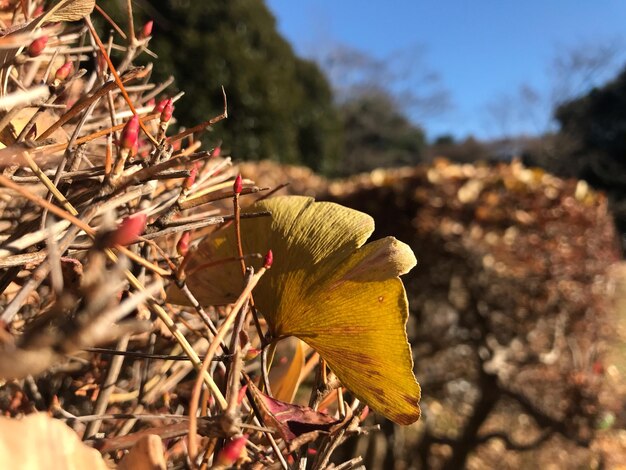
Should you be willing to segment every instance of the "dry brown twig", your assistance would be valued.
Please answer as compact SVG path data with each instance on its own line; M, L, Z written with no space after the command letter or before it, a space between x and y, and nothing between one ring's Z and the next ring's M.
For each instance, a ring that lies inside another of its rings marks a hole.
M0 305L3 330L0 336L0 379L16 378L12 385L24 388L28 374L39 375L38 386L52 388L52 377L65 367L73 367L81 393L94 395L81 401L80 394L58 390L58 402L45 404L57 415L68 419L90 439L98 432L103 437L89 442L118 459L117 451L134 445L144 434L131 432L145 410L162 422L182 408L189 423L157 424L150 432L166 439L188 435L187 456L172 456L182 461L212 463L225 443L221 439L250 432L247 450L261 464L277 464L289 468L284 454L295 450L266 427L253 400L240 394L240 387L248 381L246 354L263 344L263 321L255 315L252 291L268 267L250 274L238 300L224 316L222 309L200 305L184 283L184 257L175 246L184 231L206 232L212 226L234 222L240 238L232 260L207 260L207 263L240 262L245 272L247 261L260 254L243 252L240 219L268 216L269 212L241 212L239 204L267 188L246 180L231 192L234 174L230 157L218 157L220 142L210 151L202 150L198 135L228 117L226 90L222 113L188 129L172 132L146 103L167 89L172 80L157 84L148 83L151 67L131 68L137 55L148 52L149 38L136 38L130 16L127 34L111 22L127 45L119 47L113 36L103 42L87 12L77 19L75 10L95 8L90 0L62 0L54 14L29 20L1 39L14 41L12 48L0 53L0 72L3 86L0 107L0 166L6 170L0 177L0 270ZM26 60L24 53L46 21L81 20L86 27L69 30L57 25L58 39L36 60ZM76 70L86 53L104 59L106 68L60 76L55 74L60 62L73 62ZM192 313L166 304L162 286L176 282L194 306ZM138 134L128 136L127 125L132 116L139 116L137 124L149 142L137 151L125 146L125 138L138 140ZM146 225L129 234L124 221L145 217ZM102 343L114 343L116 354L92 348ZM94 415L75 416L65 410L91 408ZM183 381L195 367L198 376L192 387ZM197 435L210 436L211 444L204 448ZM18 8L10 21L24 18ZM98 5L93 14L108 16ZM232 207L219 202L231 198L235 201ZM0 394L11 393L6 381ZM344 464L344 469L359 464L356 460ZM8 414L19 415L23 410L9 409ZM136 365L127 368L129 353ZM129 411L111 415L111 409ZM182 147L174 152L173 145L181 142ZM190 394L189 406L181 398ZM54 85L41 85L50 78Z

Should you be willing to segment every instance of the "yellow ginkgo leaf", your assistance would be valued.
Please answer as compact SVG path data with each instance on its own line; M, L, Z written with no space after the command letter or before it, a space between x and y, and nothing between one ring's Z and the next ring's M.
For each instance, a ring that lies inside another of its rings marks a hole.
M282 342L278 346L281 356L277 362L278 357L274 356L273 366L269 378L273 397L284 402L293 402L300 383L302 370L305 364L305 346L302 341L294 337ZM284 353L288 353L291 360L287 361L287 357Z
M291 196L271 199L257 203L248 211L271 211L272 217L242 219L241 225L244 253L265 253L271 248L274 255L273 268L266 273L254 291L256 305L266 319L273 339L296 336L318 351L345 386L370 407L398 424L410 424L420 417L420 388L413 374L413 361L405 330L408 313L408 305L404 287L398 276L407 272L416 264L414 254L407 245L390 236L362 246L374 230L374 222L369 215L332 203L314 202L313 198ZM227 263L194 272L194 267L236 255L234 228L229 226L211 235L200 244L189 265L188 286L203 305L216 305L230 303L236 299L244 284L239 263ZM168 301L187 304L185 297L173 286L168 293Z

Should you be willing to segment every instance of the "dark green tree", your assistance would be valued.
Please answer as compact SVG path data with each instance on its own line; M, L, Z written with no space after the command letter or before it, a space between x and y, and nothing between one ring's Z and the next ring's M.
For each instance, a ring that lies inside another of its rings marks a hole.
M568 153L556 150L552 156L549 169L555 172L584 179L594 186L605 190L610 196L612 209L621 232L626 234L626 68L616 78L601 87L594 88L588 94L557 107L555 115L561 127L556 139L569 145L559 145L558 148L569 148Z
M422 130L410 122L390 95L380 90L370 90L346 101L341 104L339 109L344 130L344 148L339 169L339 173L344 175L371 170L375 168L414 165L422 160L426 147L425 136Z
M222 0L200 1L176 0L153 0L136 4L144 7L141 13L154 18L155 24L150 47L160 58L155 62L154 74L158 80L173 75L176 79L176 88L186 93L176 106L176 117L182 125L191 126L221 112L223 107L221 85L227 92L229 118L220 124L214 135L209 136L213 142L221 140L225 150L238 159L255 159L270 158L284 163L304 164L319 172L330 172L337 158L340 147L340 130L336 111L333 105L331 89L324 75L314 63L298 58L286 40L277 32L275 19L261 0Z
M576 152L566 166L579 177L584 177L597 186L605 188L626 185L626 180L626 68L613 80L601 87L592 89L588 94L559 106L554 114L560 125L560 134L575 140L578 144Z
M436 138L432 145L430 145L427 152L428 160L430 161L438 157L443 157L452 161L462 163L473 163L482 161L484 162L490 160L491 154L489 149L486 144L478 140L472 136L468 136L463 140L455 141L453 135L444 135Z

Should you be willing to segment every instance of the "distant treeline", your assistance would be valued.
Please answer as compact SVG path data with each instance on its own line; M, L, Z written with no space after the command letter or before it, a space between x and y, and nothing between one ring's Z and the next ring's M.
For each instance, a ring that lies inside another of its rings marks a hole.
M452 135L442 136L428 146L423 130L406 116L401 103L382 87L365 88L338 101L327 77L316 63L298 57L290 45L278 32L275 19L262 0L213 0L206 2L154 0L147 2L137 2L137 17L155 22L150 49L160 57L153 74L158 81L175 76L175 83L166 91L167 96L183 89L185 96L177 103L175 116L180 126L191 126L221 112L223 106L222 85L227 92L229 117L213 132L202 137L214 144L222 143L225 152L240 160L272 159L284 163L304 165L326 176L343 176L382 167L413 165L440 155L461 162L500 160L520 155L527 164L540 166L561 176L581 178L609 193L621 232L626 232L626 71L609 83L581 97L560 105L554 111L560 130L539 137L510 139L485 143L471 137L458 141ZM100 3L115 18L119 18L120 1L107 0Z

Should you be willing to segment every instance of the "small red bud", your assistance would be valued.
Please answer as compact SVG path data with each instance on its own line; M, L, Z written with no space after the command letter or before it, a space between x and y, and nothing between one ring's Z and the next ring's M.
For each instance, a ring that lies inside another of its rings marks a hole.
M171 98L166 101L165 106L164 106L160 116L160 121L164 123L169 122L172 116L174 108L173 105L172 99Z
M43 5L38 5L33 12L32 17L35 18L41 15L44 11Z
M154 108L156 104L156 102L155 98L152 98L146 102L145 106L148 107L152 107Z
M187 231L183 233L181 237L177 243L176 248L177 252L179 255L184 257L188 252L189 248L190 237L190 233L191 232Z
M198 167L195 165L191 168L190 173L190 175L186 178L185 179L183 183L183 189L185 190L189 190L193 185L196 179L198 171Z
M162 113L166 106L169 99L166 98L158 102L153 111L153 112L157 112Z
M235 465L237 461L241 458L242 454L245 450L245 445L248 439L247 435L236 437L224 445L223 449L218 454L216 460L216 464L221 466L230 467Z
M133 117L127 122L122 131L120 140L120 144L121 148L131 150L138 145L139 127L140 129L139 119L139 115L133 115Z
M55 79L59 81L63 81L67 79L72 72L73 70L73 63L69 61L67 62L66 62L56 71L55 75Z
M40 55L46 47L48 40L48 36L44 35L33 41L28 47L27 52L30 57L36 57Z
M238 195L239 194L242 192L243 187L242 183L242 179L241 174L238 174L235 180L233 185L233 189L234 193Z
M150 36L152 32L153 26L153 20L150 20L144 24L141 31L140 36L141 39L144 39Z
M264 265L263 263L264 268L268 269L272 266L273 262L273 253L271 249L267 252L267 253L264 258Z
M135 242L145 229L147 221L147 215L141 212L129 216L123 219L117 229L113 232L109 241L109 245L120 245L124 246Z
M212 150L211 155L212 158L216 158L220 156L221 152L221 147L219 146L217 147L216 147Z

